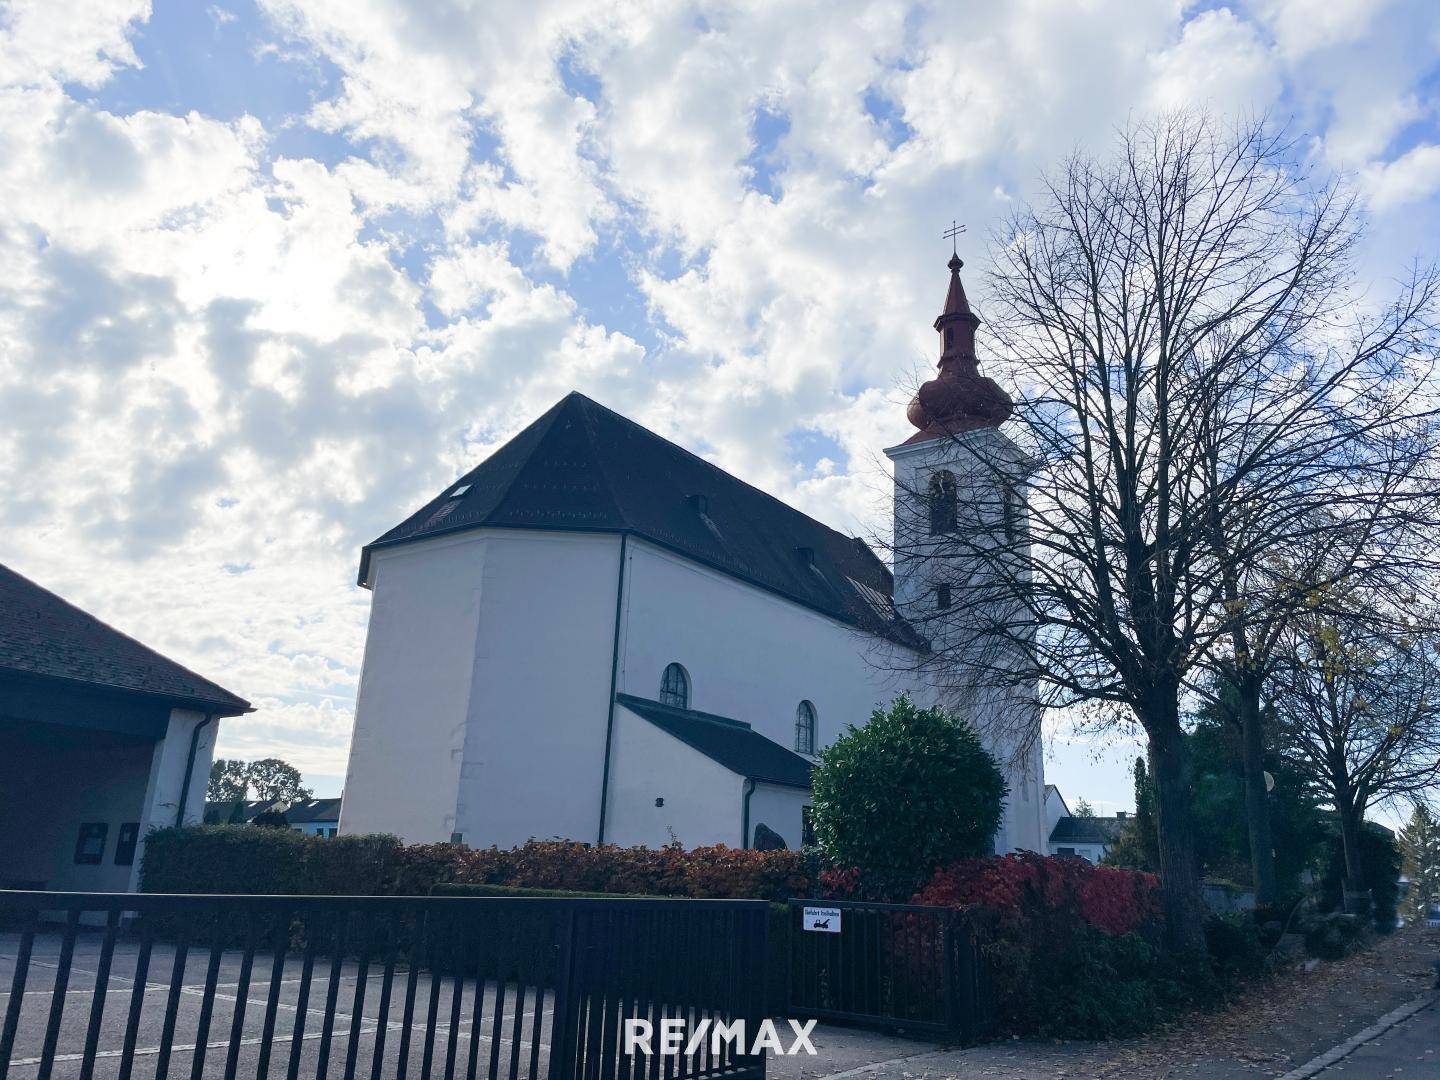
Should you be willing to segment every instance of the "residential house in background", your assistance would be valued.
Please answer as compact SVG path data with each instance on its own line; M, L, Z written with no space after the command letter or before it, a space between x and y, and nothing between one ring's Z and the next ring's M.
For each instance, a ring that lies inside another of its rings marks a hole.
M1081 858L1092 863L1098 863L1117 840L1131 819L1125 811L1111 817L1091 816L1074 816L1056 785L1047 785L1045 793L1045 818L1048 831L1048 854Z
M289 828L311 835L334 837L338 832L341 797L333 797L289 803L279 800L214 801L205 803L204 820L206 824L251 824L260 813L274 812L282 814Z
M0 823L0 887L88 891L130 891L136 885L145 836L153 828L200 822L219 720L251 711L245 700L136 641L10 569L0 565Z

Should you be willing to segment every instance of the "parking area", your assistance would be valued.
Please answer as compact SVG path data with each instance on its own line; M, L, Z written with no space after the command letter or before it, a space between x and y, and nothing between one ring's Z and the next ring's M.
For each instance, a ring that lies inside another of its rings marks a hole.
M133 1076L193 1075L197 1057L204 1057L200 1075L223 1077L232 1058L237 1075L256 1076L265 1057L269 1076L345 1074L352 1058L358 1075L397 1076L403 1054L409 1076L426 1076L427 1056L438 1074L451 1053L462 1076L473 1057L481 1075L493 1070L501 1075L544 1075L548 1066L550 994L536 1002L533 990L511 983L440 977L398 966L386 996L377 964L363 970L353 961L315 960L307 987L301 956L286 956L277 969L273 955L257 952L242 996L243 955L239 950L220 953L214 961L208 949L188 953L178 971L176 949L157 943L151 949L141 991L135 994L140 945L123 939L115 944L98 1023L92 1020L101 961L101 934L83 933L77 938L56 1035L54 1077L80 1077L87 1038L96 1040L95 1078L121 1077L127 1035L133 1042ZM13 1079L38 1076L60 967L62 934L46 932L35 935L8 1073ZM8 1014L20 938L14 933L0 935L0 1015ZM204 992L214 962L214 994ZM270 1029L266 1031L271 994L276 999Z

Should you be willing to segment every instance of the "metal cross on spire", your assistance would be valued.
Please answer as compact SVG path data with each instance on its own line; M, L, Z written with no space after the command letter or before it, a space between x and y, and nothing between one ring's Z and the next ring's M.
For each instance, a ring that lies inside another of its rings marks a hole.
M966 231L966 226L958 224L952 218L952 226L943 232L943 237L952 239L952 254L958 255L958 243L957 239L958 235Z

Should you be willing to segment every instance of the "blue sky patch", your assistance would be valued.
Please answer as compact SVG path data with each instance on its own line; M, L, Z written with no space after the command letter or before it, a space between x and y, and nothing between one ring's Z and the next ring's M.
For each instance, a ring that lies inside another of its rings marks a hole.
M785 163L780 150L781 141L790 129L790 119L787 113L762 104L754 113L750 130L752 149L742 163L749 172L748 188L761 193L772 199L778 199L782 194L779 179L784 170Z

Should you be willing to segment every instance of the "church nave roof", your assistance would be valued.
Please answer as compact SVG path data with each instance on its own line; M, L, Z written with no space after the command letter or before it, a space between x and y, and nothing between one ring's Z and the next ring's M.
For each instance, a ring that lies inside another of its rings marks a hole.
M893 611L891 573L864 541L836 531L578 392L572 392L484 461L404 521L363 548L358 580L367 585L370 555L375 549L469 529L496 527L630 533L835 618L915 648L925 648L925 640Z

